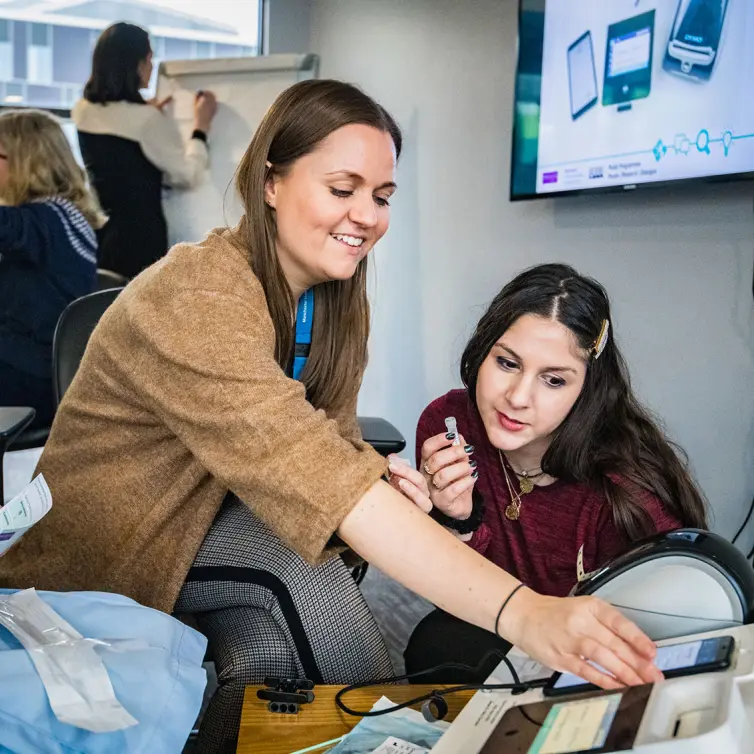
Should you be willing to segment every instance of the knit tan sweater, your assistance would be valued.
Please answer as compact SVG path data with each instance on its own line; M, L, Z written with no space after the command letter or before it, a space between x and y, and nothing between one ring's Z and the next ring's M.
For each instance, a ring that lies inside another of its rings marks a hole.
M215 230L201 244L179 246L133 281L109 308L93 334L76 377L64 397L37 469L44 474L52 492L53 506L49 514L0 560L0 586L57 590L100 590L117 592L164 611L171 611L191 564L227 492L231 490L292 548L312 563L330 553L327 542L360 498L385 473L385 462L360 436L353 403L331 418L305 401L304 385L287 377L274 360L274 331L262 287L251 270L247 256L228 241L228 231Z

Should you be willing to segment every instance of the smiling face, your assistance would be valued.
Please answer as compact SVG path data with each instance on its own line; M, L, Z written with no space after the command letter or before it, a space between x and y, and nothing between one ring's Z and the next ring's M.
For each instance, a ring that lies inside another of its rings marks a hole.
M476 402L490 442L518 461L520 468L535 468L549 446L553 433L566 418L580 395L586 376L586 354L578 347L574 335L564 326L553 319L527 314L517 319L492 348L479 369L476 387Z
M351 279L359 264L384 234L389 226L389 200L395 189L394 177L396 161L395 146L389 134L367 125L353 124L339 128L323 140L314 151L298 159L282 174L273 171L265 186L265 200L275 210L277 253L286 278L295 296L319 282Z

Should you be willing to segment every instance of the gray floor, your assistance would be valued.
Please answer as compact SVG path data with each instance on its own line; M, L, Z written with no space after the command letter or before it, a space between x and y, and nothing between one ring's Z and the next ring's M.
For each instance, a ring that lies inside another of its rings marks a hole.
M370 607L384 636L397 674L405 673L402 653L413 629L420 620L434 608L430 603L419 597L385 575L373 566L370 566L361 586L366 600Z

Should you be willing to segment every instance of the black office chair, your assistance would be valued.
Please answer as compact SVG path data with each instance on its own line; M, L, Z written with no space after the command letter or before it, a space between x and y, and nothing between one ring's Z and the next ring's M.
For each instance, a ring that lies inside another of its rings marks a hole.
M97 290L100 291L115 288L123 288L130 281L125 276L110 270L103 268L97 268Z
M64 394L70 385L77 371L91 335L105 310L113 303L123 288L119 287L98 291L79 298L70 304L61 315L56 326L53 343L53 388L56 406L60 403Z
M104 312L123 288L112 288L92 293L71 302L59 318L54 335L52 361L54 399L56 408L75 375L92 331ZM0 407L0 499L2 499L2 468L4 452L12 445L13 451L42 447L49 433L49 427L24 432L36 413L33 408Z
M50 427L43 427L22 431L15 439L13 445L14 450L21 450L40 447L44 445L49 434ZM104 269L97 269L97 293L114 289L120 290L127 284L128 280L120 274ZM93 308L96 315L96 309L106 304L101 310L94 321L96 323L104 310L114 298L105 297L85 304L86 316L91 319ZM53 363L53 381L59 384L60 377ZM77 362L65 384L66 388L72 378L78 364ZM63 393L55 391L56 407ZM70 305L63 313L58 323L58 327L70 308ZM78 358L82 355L88 339L88 333ZM88 299L88 295L76 300ZM74 314L74 321L78 318L79 314Z

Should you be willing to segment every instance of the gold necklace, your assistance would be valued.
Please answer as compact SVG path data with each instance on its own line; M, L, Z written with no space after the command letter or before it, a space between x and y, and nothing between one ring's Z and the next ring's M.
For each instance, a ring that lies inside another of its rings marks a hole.
M519 483L522 494L527 494L533 491L535 485L532 480L536 479L544 475L545 472L540 468L532 470L523 470L519 472L513 469L514 472L519 479ZM502 451L498 448L504 468Z
M518 520L520 516L521 500L520 494L514 494L512 486L503 457L502 453L499 449L500 460L506 482L511 500L510 504L505 507L505 515L509 520L514 521Z
M544 472L540 469L529 471L515 472L518 478L521 493L514 493L512 485L510 480L502 451L498 449L500 461L508 488L511 502L505 509L505 515L510 520L518 520L520 515L521 501L521 495L528 494L533 491L535 485L532 480L544 475Z
M532 480L537 478L545 474L540 469L539 472L535 473L525 471L519 472L515 472L519 478L520 489L523 494L527 494L533 491L535 485Z

